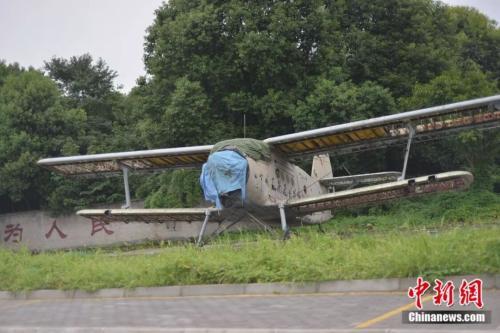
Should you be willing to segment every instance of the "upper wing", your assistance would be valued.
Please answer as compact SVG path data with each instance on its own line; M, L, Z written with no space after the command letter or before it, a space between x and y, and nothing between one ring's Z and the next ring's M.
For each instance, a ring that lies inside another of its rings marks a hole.
M120 173L123 167L136 171L152 171L160 169L175 168L197 167L202 165L207 160L213 145L207 145L205 146L199 146L175 148L125 152L88 155L64 157L42 159L38 161L38 165L58 172L65 175L87 175L91 176L99 173L112 174Z
M127 223L132 222L144 222L148 223L152 222L156 223L169 222L186 222L203 221L206 215L207 210L211 213L208 222L221 222L224 218L216 209L198 208L170 208L168 209L94 209L80 210L76 214L96 221L101 221L106 223L113 222L123 222Z
M409 132L408 126L411 124L415 130L414 141L427 141L450 133L454 131L475 128L492 128L500 126L500 95L494 96L402 113L385 116L312 130L292 134L269 138L264 141L275 147L285 155L293 159L306 155L327 151L336 154L343 154L380 148L402 143L407 140Z
M304 215L319 211L331 210L354 207L364 205L376 204L395 199L406 198L429 193L439 192L453 190L460 190L469 187L473 180L473 176L469 172L459 171L454 171L427 176L370 186L320 195L312 197L290 200L284 206L298 215Z

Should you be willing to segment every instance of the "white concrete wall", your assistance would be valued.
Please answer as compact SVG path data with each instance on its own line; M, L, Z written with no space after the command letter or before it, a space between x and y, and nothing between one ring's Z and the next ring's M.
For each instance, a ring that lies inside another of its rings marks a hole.
M32 250L43 250L101 246L131 242L139 242L149 240L177 240L198 236L202 221L189 223L183 222L158 224L132 223L127 224L121 223L112 223L105 225L94 224L88 219L76 215L76 214L54 218L46 212L40 211L23 212L0 215L0 246L15 249L24 246ZM207 234L216 229L218 224L210 223L207 227ZM57 232L56 226L61 233Z

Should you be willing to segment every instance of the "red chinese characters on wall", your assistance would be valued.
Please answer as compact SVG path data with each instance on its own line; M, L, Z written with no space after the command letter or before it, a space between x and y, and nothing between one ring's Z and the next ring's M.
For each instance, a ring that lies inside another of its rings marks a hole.
M19 243L22 241L23 229L19 224L13 225L15 224L7 224L4 230L4 241L6 242Z
M3 242L18 243L22 242L23 236L23 229L20 224L7 224L3 231ZM114 234L114 232L107 223L97 220L92 220L91 228L91 232L90 236L93 236L98 233L102 232L106 235L110 235ZM57 220L54 219L48 231L44 235L46 239L50 239L57 238L64 239L68 237L68 234L63 232L62 228L57 224Z
M50 229L45 235L45 238L48 239L51 237L53 232L56 231L60 238L63 239L67 237L67 234L65 234L61 231L57 225L57 221L55 220L54 220Z
M114 233L115 232L110 229L109 230L109 226L106 226L106 223L102 221L96 220L92 220L92 225L91 236L93 236L97 233L103 231L108 235L110 235Z

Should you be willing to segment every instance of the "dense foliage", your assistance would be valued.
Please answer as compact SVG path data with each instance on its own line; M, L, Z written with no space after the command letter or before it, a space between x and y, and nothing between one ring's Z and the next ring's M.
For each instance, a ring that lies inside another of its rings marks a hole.
M3 139L0 143L0 195L2 212L49 206L53 211L62 212L93 203L121 199L120 180L66 180L39 169L34 163L40 157L213 143L219 140L243 136L242 117L246 116L247 136L262 139L270 136L498 93L500 89L500 30L493 21L472 8L450 7L434 0L266 1L244 1L172 0L160 6L145 38L145 63L147 75L138 79L137 84L128 95L121 94L114 85L116 74L103 60L94 61L89 54L68 59L54 58L45 63L44 73L0 62L0 129ZM412 153L410 175L460 168L474 171L481 186L492 189L500 174L500 131L486 133L468 132L433 145L418 146ZM196 175L188 172L133 179L131 188L151 206L191 205L200 193L196 186ZM388 150L376 153L339 159L333 162L354 172L401 169L402 150Z

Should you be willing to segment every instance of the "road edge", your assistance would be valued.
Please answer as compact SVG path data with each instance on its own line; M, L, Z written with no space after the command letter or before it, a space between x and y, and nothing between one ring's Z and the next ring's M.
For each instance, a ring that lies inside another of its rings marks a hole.
M119 288L100 289L92 292L81 290L40 290L16 292L0 291L0 300L74 299L97 298L129 298L154 297L211 296L252 295L282 295L328 293L367 292L403 292L416 284L416 278L391 278L387 279L346 280L311 282L264 283L234 284L185 285L179 286L145 287L138 287L133 289ZM470 280L477 278L483 279L483 289L500 289L500 275L486 274L472 275L450 276L445 279L450 280L456 285L460 285L462 279Z

